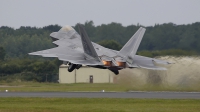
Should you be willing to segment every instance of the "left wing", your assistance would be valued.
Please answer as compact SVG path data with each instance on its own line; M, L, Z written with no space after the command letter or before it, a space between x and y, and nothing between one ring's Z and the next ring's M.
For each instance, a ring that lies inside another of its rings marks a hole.
M29 55L38 55L44 57L57 57L59 60L64 61L68 61L75 64L79 64L92 65L99 65L102 63L98 63L100 62L93 60L95 59L86 59L84 54L83 52L79 52L75 50L70 49L67 47L57 47L55 48L49 49L41 51L40 51L29 53Z
M59 60L63 61L67 61L74 64L95 65L102 65L102 63L98 58L97 54L94 54L95 53L96 53L93 46L90 41L86 33L81 36L81 40L80 37L74 29L68 26L65 28L63 28L57 32L52 33L50 36L59 40L53 42L58 45L58 47L41 51L34 52L32 53L28 53L31 55L39 55L45 57L58 57ZM84 44L84 51L82 45L82 44ZM84 33L83 29L82 31L81 29L82 33ZM93 55L89 53L93 53L94 55ZM93 49L93 51L90 50ZM85 51L87 50L88 52ZM87 45L87 49L86 47Z

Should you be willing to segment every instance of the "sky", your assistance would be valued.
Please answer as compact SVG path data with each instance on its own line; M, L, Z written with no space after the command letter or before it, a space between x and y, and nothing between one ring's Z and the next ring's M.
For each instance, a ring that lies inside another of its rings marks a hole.
M91 20L93 21L95 26L103 24L108 24L112 22L120 23L124 26L132 25L136 25L138 23L144 26L153 26L156 24L160 24L167 23L171 22L178 25L185 24L190 24L196 22L200 22L200 0L0 0L0 26L7 26L15 28L19 28L21 26L44 27L44 26L53 25L57 24L61 26L69 25L73 26L78 23L84 23Z

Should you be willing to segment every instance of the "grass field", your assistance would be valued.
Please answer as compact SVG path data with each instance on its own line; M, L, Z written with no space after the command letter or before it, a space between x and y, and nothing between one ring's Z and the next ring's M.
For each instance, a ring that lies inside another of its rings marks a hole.
M113 111L120 112L156 112L160 111L165 112L199 112L200 110L200 100L183 100L153 99L127 99L107 98L0 98L0 112L33 112L31 111L38 112L57 112L61 111L76 112L115 112Z
M23 82L15 83L17 82L11 83L1 83L0 81L0 91L4 91L6 90L10 91L27 92L46 92L51 91L56 92L63 91L61 92L74 91L99 91L103 90L108 91L200 91L200 88L183 88L166 86L152 85L151 84L145 85L132 85L124 83L113 84L109 83L105 84L89 84L85 83L69 84L50 83L45 83L27 82Z
M110 91L127 91L127 88L125 86L116 84L90 84L82 83L72 84L68 84L50 83L37 83L27 82L23 82L21 83L0 83L0 91L5 91L6 89L10 91L25 91L29 92L38 91L46 91L44 92L53 91L71 91L99 91L103 90Z
M57 112L61 111L61 112L65 111L70 112L115 112L113 111L122 112L147 112L145 111L152 112L190 112L188 111L195 112L200 112L200 100L187 99L183 99L179 100L175 99L170 100L168 99L131 99L109 98L28 98L10 97L6 98L0 97L0 112ZM108 91L127 91L131 90L150 91L196 91L194 90L186 90L182 89L148 85L149 86L132 86L125 84L119 83L121 84L69 84L47 83L23 82L18 83L0 83L0 91L6 91L4 90L15 91L24 91L28 92L39 91L47 91L45 92L52 91L99 91L103 90Z

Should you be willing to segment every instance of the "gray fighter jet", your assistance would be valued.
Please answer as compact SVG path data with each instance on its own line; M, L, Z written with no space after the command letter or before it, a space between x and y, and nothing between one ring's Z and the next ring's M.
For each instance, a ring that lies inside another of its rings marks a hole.
M123 47L120 51L118 51L106 48L93 42L91 42L85 30L83 25L79 25L79 31L80 35L70 26L65 26L61 28L58 32L54 32L50 34L50 35L54 41L53 43L57 45L57 47L50 49L34 52L28 54L31 55L39 55L43 57L56 57L64 63L69 65L68 70L71 73L74 69L78 69L83 65L89 66L102 69L108 69L116 74L116 75L119 74L119 70L126 68L143 68L157 70L165 70L167 69L161 67L155 66L155 63L162 64L170 64L169 62L152 58L136 55L139 46L144 34L146 29L141 27L138 30Z

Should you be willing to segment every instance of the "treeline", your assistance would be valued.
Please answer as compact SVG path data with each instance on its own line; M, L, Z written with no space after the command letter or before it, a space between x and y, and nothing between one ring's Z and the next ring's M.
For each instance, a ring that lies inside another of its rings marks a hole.
M30 59L26 58L24 59L12 59L4 61L0 61L0 81L4 81L8 82L13 81L28 81L45 82L57 82L58 80L58 69L61 64L61 62L57 59L52 60L48 60Z
M58 31L61 27L57 25L50 25L42 28L30 27L23 27L23 26L18 29L15 29L5 26L0 27L0 46L4 48L6 52L6 58L25 58L23 57L27 55L27 53L35 51L50 48L55 46L50 42L52 42L50 37L49 39L49 34L54 31Z
M148 51L146 50L137 52L138 55L150 57L165 56L169 55L172 56L195 56L199 55L199 53L194 51L190 51L178 49L170 49L168 50L162 50L152 51Z
M41 28L33 27L21 27L17 29L5 26L0 27L0 81L6 81L8 82L12 80L29 81L46 82L44 81L52 82L56 82L58 79L58 67L62 62L57 59L53 58L41 58L38 56L29 56L28 53L49 48L56 47L52 44L52 40L49 36L51 32L57 31L62 27L58 25L50 25ZM176 25L172 23L169 23L145 27L146 28L146 32L142 41L139 47L137 54L145 56L152 57L167 55L174 55L178 56L183 55L200 55L200 22L186 25ZM92 21L88 21L84 23L87 32L91 40L104 46L116 50L120 50L122 47L131 37L142 25L135 25L123 26L119 23L102 24L102 25L95 26ZM76 31L78 31L78 27L76 24L74 27Z
M196 22L196 23L185 25L176 25L172 23L158 24L151 26L145 27L146 31L140 46L139 47L139 51L145 50L152 51L157 50L178 49L189 51L193 51L200 52L200 22ZM98 26L94 26L93 21L85 22L85 26L88 33L92 41L98 42L108 40L114 40L118 42L119 44L123 46L130 38L142 25L135 25L123 26L119 23L101 24L103 25ZM77 25L75 27L77 30Z
M179 49L187 51L192 51L200 53L200 22L186 25L176 25L172 23L161 24L161 25L157 24L153 26L146 27L146 32L140 46L139 47L139 51L147 50L148 51L166 50L173 49ZM21 27L17 29L5 26L0 27L0 46L3 47L6 52L6 58L23 58L30 52L40 50L54 47L51 38L49 38L49 33L57 31L62 27L57 25L50 25L42 28L30 27ZM92 41L100 43L102 45L108 46L112 46L111 48L119 50L131 37L142 25L135 25L123 26L119 23L103 24L95 27L93 21L89 21L84 23L87 32ZM76 25L74 27L78 32L78 26ZM116 45L111 45L114 43Z

